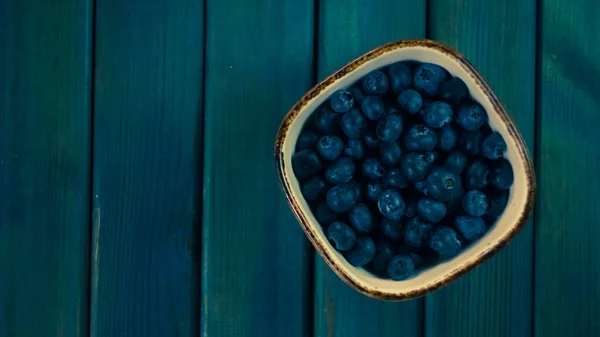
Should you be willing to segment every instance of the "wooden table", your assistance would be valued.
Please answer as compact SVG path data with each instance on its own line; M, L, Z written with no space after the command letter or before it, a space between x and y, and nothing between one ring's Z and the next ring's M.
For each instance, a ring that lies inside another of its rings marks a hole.
M595 0L319 0L0 0L0 337L57 336L184 336L336 337L459 336L600 336L600 210L598 198L600 187L600 8ZM424 298L399 304L368 299L344 285L312 250L288 208L277 184L272 153L274 138L282 117L309 87L355 57L384 42L410 37L435 39L458 49L481 71L516 120L535 158L539 189L535 216L512 244L492 260L454 284Z

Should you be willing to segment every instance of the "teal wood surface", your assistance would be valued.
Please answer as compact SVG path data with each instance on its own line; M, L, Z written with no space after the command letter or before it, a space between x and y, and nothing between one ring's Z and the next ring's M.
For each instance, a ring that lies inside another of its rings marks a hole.
M98 0L96 15L93 202L93 225L91 295L91 336L199 336L200 285L199 278L202 134L203 2L194 0L132 0L128 1Z
M421 38L425 36L426 18L426 1L376 1L358 0L348 1L335 0L320 2L319 14L318 65L318 78L322 79L352 60L373 48L394 40L406 38ZM314 311L315 337L388 336L421 336L422 320L422 299L399 303L384 302L369 298L355 291L338 278L327 266L318 253L315 260L315 306Z
M306 335L310 329L310 298L308 272L307 240L289 208L278 185L273 156L274 139L281 121L289 109L310 87L313 81L313 45L314 3L307 0L253 0L242 3L232 0L209 0L207 8L205 156L204 184L202 292L202 336L223 336L298 337Z
M532 154L534 150L535 95L535 24L536 17L535 0L517 0L492 2L482 1L441 1L433 0L431 4L429 27L430 38L450 45L466 56L482 74L516 122ZM425 337L455 336L528 336L532 335L533 257L533 224L530 220L516 239L494 258L458 281L426 298L426 320Z
M91 103L91 36L92 12L91 1L61 0L50 2L43 0L0 0L0 336L12 337L55 336L88 336L88 265L89 226Z
M600 75L600 47L597 43L600 39L600 8L596 1L567 1L545 0L542 4L541 22L541 51L539 61L539 114L538 118L539 176L540 193L538 199L536 218L535 309L535 335L541 337L576 336L600 336L600 271L598 267L600 259L600 229L597 224L600 214L600 204L595 196L600 188L600 154L598 150L598 126L600 122L600 83L596 80Z

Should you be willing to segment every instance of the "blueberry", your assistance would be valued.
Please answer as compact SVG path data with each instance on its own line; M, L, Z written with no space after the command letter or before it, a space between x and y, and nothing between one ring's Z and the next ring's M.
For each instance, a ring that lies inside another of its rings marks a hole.
M358 195L354 187L347 184L341 184L333 187L328 191L326 196L327 204L332 211L339 213L343 213L349 211L354 205L358 199Z
M359 109L353 108L348 112L343 115L341 119L341 126L342 130L347 137L351 139L361 139L367 131L368 126L366 117L362 113Z
M368 95L381 95L385 94L388 90L388 85L389 85L387 76L382 72L378 70L375 70L365 76L362 81L363 91Z
M505 160L500 160L491 171L489 176L491 185L500 190L505 190L510 188L514 180L513 170L511 164Z
M433 128L440 128L450 123L452 119L453 115L453 111L450 105L444 102L439 101L435 101L427 105L423 110L423 119L425 124Z
M365 147L363 141L358 139L349 139L343 151L344 155L356 160L362 159L364 155L365 151Z
M435 155L431 152L425 153L418 153L412 152L403 156L401 163L401 169L403 173L408 180L413 181L417 181L425 179L432 167L435 159Z
M447 203L457 199L463 195L461 176L448 168L444 167L436 167L431 172L427 178L427 188L429 195L438 200Z
M463 131L460 136L459 143L459 147L465 154L469 156L473 156L480 153L481 148L482 134L478 131L474 131L470 132L466 131Z
M296 145L296 151L299 151L307 149L314 149L318 140L320 136L317 132L310 130L303 130L299 136Z
M375 133L369 131L365 134L364 138L364 142L367 147L372 148L377 148L379 145L381 141L380 140Z
M449 168L458 173L462 173L466 166L468 161L468 159L466 155L460 151L454 151L450 153L446 159L445 163ZM468 186L468 182L465 182L465 185Z
M292 167L294 172L298 179L302 180L306 179L310 177L316 173L321 170L322 166L321 160L316 152L312 150L307 149L295 153L292 157Z
M387 189L382 192L379 197L378 202L378 208L381 214L386 218L392 220L397 220L401 218L405 210L406 206L401 194L397 190L393 189Z
M366 96L363 92L361 88L359 86L355 86L347 90L352 94L350 95L352 95L356 105L356 103L361 104L364 99Z
M456 255L460 251L461 247L461 243L458 237L456 232L451 228L446 226L440 226L434 230L431 236L429 244L430 248L436 252L441 256L446 257L450 257Z
M402 152L400 146L395 142L382 142L379 146L379 150L381 162L386 166L391 167L395 167L399 165L402 157Z
M486 121L487 115L484 109L480 106L476 104L467 104L463 105L459 108L456 120L459 126L468 131L474 131L480 128Z
M423 105L423 100L421 95L417 91L410 89L408 89L403 91L398 95L397 100L398 105L405 111L410 114L417 114L421 109Z
M393 168L395 169L386 170L383 177L382 181L385 188L392 188L399 189L406 188L409 184L409 182L404 176L398 168Z
M463 215L456 217L455 222L455 226L458 232L464 239L468 241L472 241L477 239L481 237L486 232L486 228L485 223L480 217L475 217Z
M325 178L327 182L333 185L338 184L345 183L349 181L352 177L354 173L355 169L354 162L350 158L346 157L340 157L333 162L325 171Z
M394 246L387 241L383 240L379 240L376 244L376 251L375 255L373 259L366 267L372 272L380 276L385 276L387 273L387 267L390 260L394 255L395 251Z
M314 119L315 125L318 131L324 134L338 134L340 127L340 115L331 111L328 107L322 106L316 111Z
M351 249L357 241L357 236L355 231L349 226L345 223L340 221L338 221L331 224L327 230L327 237L329 241L333 247L340 251L345 251Z
M323 159L330 161L334 160L340 156L342 152L344 147L343 140L336 136L331 135L321 136L316 145L316 151L320 154Z
M401 116L396 114L389 114L380 120L376 128L376 132L378 136L382 141L387 142L392 142L397 140L400 136L402 132L403 128L403 120Z
M382 164L378 159L374 158L366 158L363 162L362 167L362 171L364 176L371 180L375 179L379 179L383 177L385 169Z
M450 125L447 125L442 128L438 130L438 149L443 151L448 152L452 151L456 146L459 137L458 133L454 127Z
M349 91L343 90L338 90L331 95L329 99L330 105L332 110L337 113L344 113L350 110L354 105L354 99L352 95Z
M318 199L323 196L326 189L326 185L324 181L321 177L316 176L310 179L303 185L302 189L302 193L304 197L307 201L313 201Z
M507 190L494 193L490 193L488 196L489 206L487 212L483 217L486 222L489 225L493 224L496 220L503 212L508 202L508 198L509 194Z
M401 238L403 233L403 229L401 220L392 220L385 218L381 222L381 231L384 237L389 240L393 242L397 241Z
M413 198L407 198L406 205L406 210L405 208L404 216L409 218L413 217L417 215L417 204L418 204L416 196Z
M326 202L323 202L318 205L314 211L314 215L318 222L324 227L325 227L338 220L339 215L331 210L329 206L328 206Z
M424 195L428 195L427 181L425 180L420 180L422 181L418 181L414 182L414 186L417 191Z
M507 150L507 146L502 136L498 132L494 132L488 136L483 140L482 147L482 154L487 158L493 160L501 158L506 150Z
M438 66L434 64L428 63L423 63L416 68L414 75L414 87L418 90L430 96L438 94L440 90L441 85L446 81L447 76L445 70Z
M357 232L362 233L370 232L374 226L373 217L369 208L365 204L361 203L356 203L349 213L349 220L352 225Z
M373 201L377 201L379 197L379 196L383 190L383 185L381 181L375 180L376 181L371 181L367 183L366 188L366 193L365 191L366 197L367 199Z
M373 120L378 120L385 115L386 111L383 102L380 97L376 96L368 96L361 102L361 107L364 114L368 119Z
M423 218L428 221L435 223L441 221L445 217L446 213L446 206L442 203L430 198L423 198L418 202L417 209L417 213Z
M403 62L398 62L393 64L388 68L389 80L391 89L395 93L399 93L404 90L409 88L412 83L412 74L410 68Z
M432 150L436 145L438 140L436 132L432 129L424 125L417 124L411 127L405 134L404 139L404 143L407 148L412 151L419 151L419 152Z
M413 260L407 255L395 255L390 261L387 269L388 273L393 280L399 281L404 280L408 278L413 275L415 268Z
M415 248L418 247L422 247L426 244L427 238L433 228L432 224L422 219L417 216L409 219L405 226L404 241L406 246Z
M480 189L485 187L488 185L489 169L487 165L483 161L475 160L468 166L464 174L465 180L465 187L468 189Z
M344 254L348 262L352 265L356 267L361 267L372 261L375 255L376 251L375 245L371 237L363 236L358 238L353 248L348 251Z
M485 214L489 206L487 196L480 190L474 189L466 192L462 199L462 207L465 212L470 215L475 217L479 217Z
M440 97L445 101L453 105L457 105L459 104L468 97L469 93L468 89L465 83L458 77L454 77L448 81L443 84L440 89Z

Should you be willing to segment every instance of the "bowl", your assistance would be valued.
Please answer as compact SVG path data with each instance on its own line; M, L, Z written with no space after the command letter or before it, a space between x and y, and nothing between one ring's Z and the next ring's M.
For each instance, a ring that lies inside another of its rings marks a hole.
M535 195L535 180L532 161L522 137L515 124L487 83L466 58L454 50L442 44L428 40L415 39L392 42L371 51L351 62L312 88L286 115L280 127L275 144L275 159L280 185L295 216L312 244L333 271L351 287L368 296L384 300L406 300L422 296L451 283L487 260L507 245L523 227L533 208ZM332 247L301 193L301 188L292 170L291 160L299 134L308 118L336 90L347 88L366 74L376 69L404 60L413 60L438 64L465 82L473 98L487 110L491 127L503 136L507 144L506 158L511 163L514 173L514 182L509 192L508 203L503 213L483 237L468 246L455 257L419 271L412 277L402 282L380 278L363 269L350 265L341 254Z

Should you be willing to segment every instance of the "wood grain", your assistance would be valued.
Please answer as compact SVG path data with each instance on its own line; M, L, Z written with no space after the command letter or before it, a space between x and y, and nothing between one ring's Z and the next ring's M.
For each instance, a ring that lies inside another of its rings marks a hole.
M96 0L96 49L93 194L93 227L91 305L91 336L199 336L199 327L200 197L202 142L203 2L194 0L129 0Z
M431 38L450 45L466 56L482 74L515 120L531 152L534 150L535 91L535 59L536 19L535 0L516 0L496 2L454 0L450 1L432 0L431 5L431 15L428 24ZM425 336L528 336L532 335L533 261L533 225L531 220L513 242L494 258L458 281L426 298L426 319Z
M305 336L310 331L309 310L307 240L292 214L278 185L273 156L274 141L280 123L286 113L311 85L313 78L312 72L314 8L313 0L253 0L242 3L232 0L209 0L207 18L206 97L203 236L203 297L202 336L227 336L296 337Z
M600 229L597 224L600 216L600 208L595 196L600 187L600 153L598 149L598 127L600 120L600 82L596 81L600 74L600 47L597 42L600 38L600 9L597 2L589 0L568 1L546 0L542 2L541 35L539 115L538 123L540 132L538 139L539 155L539 193L536 220L536 234L535 335L546 337L571 336L600 336L600 322L597 317L600 310L600 271L597 267L600 260Z
M319 19L318 60L318 77L322 79L352 60L373 48L394 40L406 38L421 38L425 36L426 19L425 10L426 1L402 0L404 1L330 0L320 2ZM321 257L317 255L315 266L315 310L314 317L316 337L389 336L420 336L422 325L422 300L397 303L384 302L372 299L360 294L345 284L327 266Z

